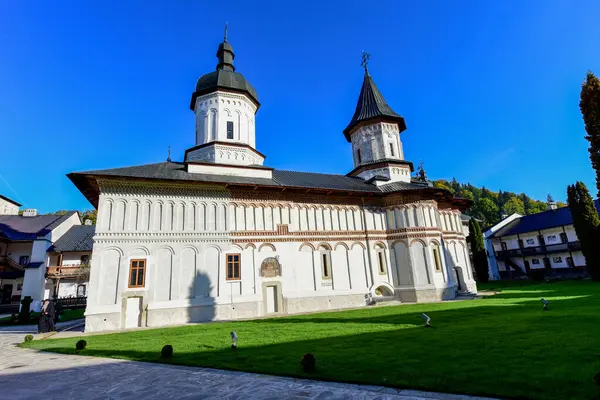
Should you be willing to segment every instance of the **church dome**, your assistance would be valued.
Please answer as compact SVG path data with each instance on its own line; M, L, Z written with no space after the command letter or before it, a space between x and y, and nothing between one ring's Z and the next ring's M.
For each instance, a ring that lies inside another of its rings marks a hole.
M198 79L195 92L193 93L190 105L190 109L194 110L196 99L199 96L220 90L235 92L247 95L258 106L260 106L258 99L257 93L253 86L246 80L242 74L235 72L235 68L232 63L235 57L232 47L225 36L224 41L219 45L217 53L218 63L215 71L205 74Z
M222 89L221 90L238 92L246 94L258 105L259 103L257 93L253 86L246 80L242 74L227 70L221 70L217 69L217 70L204 75L199 78L196 85L196 92L193 94L191 107L193 110L196 97Z

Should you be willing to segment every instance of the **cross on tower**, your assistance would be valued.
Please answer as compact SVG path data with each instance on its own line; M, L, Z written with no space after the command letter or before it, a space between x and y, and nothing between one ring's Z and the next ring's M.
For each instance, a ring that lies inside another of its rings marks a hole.
M370 58L370 54L364 51L362 51L362 56L361 67L362 65L365 70L365 73L368 74L368 62Z

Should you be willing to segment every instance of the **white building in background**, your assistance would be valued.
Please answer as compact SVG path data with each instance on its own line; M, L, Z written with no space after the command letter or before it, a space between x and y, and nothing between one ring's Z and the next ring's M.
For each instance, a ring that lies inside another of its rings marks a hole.
M182 162L168 162L69 174L69 178L98 210L98 223L94 242L86 317L86 331L93 331L283 314L364 306L378 300L395 299L404 302L424 302L455 298L458 290L475 292L460 212L471 204L429 184L425 179L412 179L413 164L404 159L400 133L405 130L404 119L389 107L366 69L355 112L343 135L351 143L355 168L346 175L322 174L277 170L263 165L266 157L255 148L255 116L260 106L256 90L233 67L234 50L226 40L219 45L217 69L199 78L189 106L196 116L195 146L186 151Z
M500 279L515 278L531 275L532 271L538 271L546 276L580 276L585 275L585 259L581 251L581 247L573 226L572 217L568 207L557 208L555 203L549 203L549 210L540 213L524 216L514 214L504 219L484 232L490 275L490 279ZM598 210L598 199L595 203Z
M18 215L19 208L21 207L21 204L11 199L0 194L0 215Z
M64 238L70 236L72 232L81 228L81 221L78 212L74 211L69 212L65 215L38 215L36 209L26 209L21 216L9 208L9 215L0 214L0 312L5 313L16 312L19 308L21 299L25 296L30 296L34 302L32 306L34 310L38 310L41 300L57 296L66 298L70 295L65 289L68 284L86 285L87 278L80 273L80 269L66 269L59 263L55 263L57 254L54 245L61 242L65 243ZM91 253L91 242L93 231L88 240L90 247L87 253L88 260ZM57 285L62 279L62 287Z

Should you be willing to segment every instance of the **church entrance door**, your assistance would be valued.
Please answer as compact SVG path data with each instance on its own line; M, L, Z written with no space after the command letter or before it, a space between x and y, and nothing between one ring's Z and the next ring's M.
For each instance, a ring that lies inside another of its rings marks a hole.
M142 297L129 297L126 301L126 309L125 328L133 328L140 327L141 317L141 305Z

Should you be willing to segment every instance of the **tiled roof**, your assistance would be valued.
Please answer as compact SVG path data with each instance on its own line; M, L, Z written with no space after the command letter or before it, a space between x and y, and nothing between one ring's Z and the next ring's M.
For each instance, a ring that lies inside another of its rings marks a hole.
M37 237L44 236L55 228L78 211L71 211L64 215L40 215L33 217L26 217L18 215L0 215L0 234L10 240L19 241L28 241L35 240Z
M95 225L74 225L49 248L48 252L91 252L93 245L93 237L95 233Z
M553 210L549 210L538 213L525 216L514 220L490 236L492 238L519 234L529 232L535 232L540 230L569 225L573 223L569 207L563 207ZM595 200L595 205L597 210L600 210L600 205L599 200Z
M355 111L350 123L344 130L344 134L349 142L350 140L349 132L361 122L381 117L387 117L400 123L400 132L406 129L405 122L403 118L395 112L392 109L387 103L375 84L373 80L369 74L365 74L361 90Z

